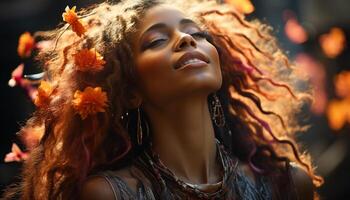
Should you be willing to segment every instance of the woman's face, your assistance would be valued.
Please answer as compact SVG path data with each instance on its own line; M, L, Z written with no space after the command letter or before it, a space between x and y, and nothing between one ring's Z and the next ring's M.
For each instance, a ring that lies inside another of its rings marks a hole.
M132 46L139 80L139 91L144 101L155 104L164 104L179 100L196 95L201 95L204 97L220 88L222 81L219 58L217 50L206 38L206 36L202 29L179 10L164 5L160 5L154 7L147 11L138 25L138 30L132 37L133 42Z

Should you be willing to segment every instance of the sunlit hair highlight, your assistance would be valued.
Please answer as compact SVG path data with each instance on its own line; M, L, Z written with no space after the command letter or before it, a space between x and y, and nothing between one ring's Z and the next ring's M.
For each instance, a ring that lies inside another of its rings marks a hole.
M35 38L50 41L51 45L41 51L38 56L46 75L45 79L55 88L47 108L37 110L23 128L43 126L44 135L37 147L31 153L30 159L25 162L22 184L12 191L18 190L22 199L76 199L82 184L88 175L104 169L112 169L127 161L134 146L131 133L127 131L120 118L128 109L130 93L137 86L137 75L133 61L133 56L129 36L137 30L137 24L147 10L161 2L151 0L145 1L128 0L117 3L109 2L98 4L79 12L81 19L87 26L87 31L83 37L79 37L65 25L53 31L37 32ZM230 140L225 144L235 156L248 163L252 169L258 173L273 174L277 170L283 171L284 164L290 161L297 163L306 170L316 186L322 184L322 179L315 175L309 156L305 153L300 153L299 147L294 138L294 133L304 131L305 127L299 126L295 116L304 104L312 101L309 88L301 90L299 86L307 83L307 79L288 59L280 49L271 33L271 28L257 20L249 22L234 8L227 5L219 5L214 1L181 0L174 3L185 13L191 13L191 17L211 35L213 43L218 49L223 77L223 86L217 93L223 105L228 126L226 128L232 130L232 135L217 135ZM86 86L101 87L107 94L109 104L105 111L83 119L74 110L71 104L75 90L83 90ZM95 48L103 57L105 61L104 69L93 74L75 70L73 55L81 48Z

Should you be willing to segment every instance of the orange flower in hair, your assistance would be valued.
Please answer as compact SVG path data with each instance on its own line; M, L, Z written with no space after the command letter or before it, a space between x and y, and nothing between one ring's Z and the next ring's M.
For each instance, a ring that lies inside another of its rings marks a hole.
M93 115L99 112L105 112L105 108L107 107L107 97L106 93L102 91L101 87L96 87L94 88L90 87L86 87L83 91L77 90L74 95L73 103L73 107L80 115L82 119L86 119L89 115Z
M77 53L73 55L74 57L75 64L77 68L77 70L85 72L88 71L93 72L97 72L103 69L103 66L105 63L102 56L93 48L89 50L87 49L85 49L81 50Z
M79 19L78 16L75 11L76 10L76 6L72 7L72 9L68 8L70 7L68 5L65 9L65 12L62 14L63 20L72 26L72 30L80 37L82 35L86 32L86 29Z
M35 97L34 104L38 107L43 107L49 104L50 98L51 93L52 95L53 90L52 86L46 81L41 81L41 83L38 89L36 99Z
M34 39L29 32L25 32L20 36L17 51L19 56L23 58L28 57L31 55L31 52L35 44L35 40Z

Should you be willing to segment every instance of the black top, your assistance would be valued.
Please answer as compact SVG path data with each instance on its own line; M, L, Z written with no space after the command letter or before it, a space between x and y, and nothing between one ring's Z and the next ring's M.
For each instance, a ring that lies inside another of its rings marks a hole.
M126 180L112 171L104 171L99 173L98 176L102 176L110 185L113 191L115 198L119 200L130 199L143 199L147 200L160 199L211 199L236 199L259 200L270 200L274 199L272 193L271 179L265 176L256 176L256 182L252 182L239 166L239 161L231 156L225 151L223 146L218 145L218 159L221 159L224 172L221 184L217 190L213 192L208 192L202 191L197 188L185 183L178 179L176 177L172 172L164 167L157 156L153 155L151 151L146 151L134 160L132 165L128 169L128 174L137 182L135 187L130 187ZM288 197L285 199L296 199Z

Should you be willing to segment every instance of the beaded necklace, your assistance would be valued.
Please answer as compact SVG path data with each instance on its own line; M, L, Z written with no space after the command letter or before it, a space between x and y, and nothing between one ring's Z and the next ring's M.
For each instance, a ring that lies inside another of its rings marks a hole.
M143 153L140 158L140 162L139 167L145 172L151 180L155 179L153 183L158 193L168 192L172 199L183 199L184 197L188 200L191 196L193 198L206 199L220 199L224 198L227 192L228 188L226 183L233 178L238 165L238 160L230 158L224 148L217 139L216 141L217 151L218 154L217 159L221 163L223 171L222 177L222 181L214 184L193 184L187 183L180 179L170 170L162 163L158 155L150 148ZM208 188L211 190L209 192L201 190L204 188ZM157 183L160 183L161 188L160 189ZM171 189L171 192L167 191ZM159 197L163 195L159 194Z

